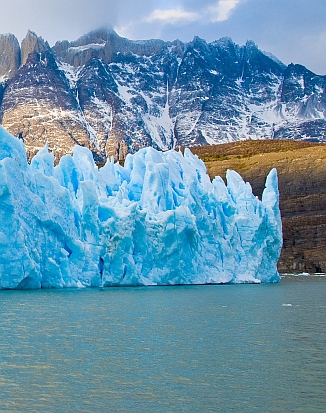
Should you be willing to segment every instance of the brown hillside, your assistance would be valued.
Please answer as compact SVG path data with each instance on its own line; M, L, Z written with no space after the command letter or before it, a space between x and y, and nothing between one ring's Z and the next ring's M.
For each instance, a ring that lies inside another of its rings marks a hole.
M283 226L284 245L279 262L279 272L286 272L292 271L297 272L305 271L312 272L326 272L326 145L318 143L283 140L260 141L248 141L219 145L191 148L192 152L196 154L205 162L208 172L211 177L218 175L225 179L225 173L227 169L233 169L240 173L244 180L249 181L255 195L261 196L267 174L273 167L277 168L279 178L280 204Z

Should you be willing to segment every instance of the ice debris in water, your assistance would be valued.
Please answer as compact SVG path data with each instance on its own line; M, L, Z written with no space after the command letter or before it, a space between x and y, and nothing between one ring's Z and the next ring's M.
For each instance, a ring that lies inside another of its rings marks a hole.
M261 202L252 193L251 187L234 171L227 172L227 187L219 176L210 182L203 162L186 149L184 155L173 150L163 153L150 148L141 149L136 154L127 156L124 167L110 160L99 170L87 148L75 146L72 156L65 154L55 168L53 155L45 146L28 164L23 143L1 128L0 133L0 288L50 288L96 286L198 284L212 283L273 282L280 280L276 266L282 243L282 237L277 176L275 168L269 173Z

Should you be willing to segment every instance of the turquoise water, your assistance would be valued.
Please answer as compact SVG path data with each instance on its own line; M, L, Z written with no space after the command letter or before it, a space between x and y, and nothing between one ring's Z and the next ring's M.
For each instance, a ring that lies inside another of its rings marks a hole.
M326 277L293 277L287 276L279 284L265 285L241 285L97 289L79 290L1 291L0 296L0 412L40 412L44 413L109 412L201 412L258 412L262 413L275 412L325 412L326 398Z

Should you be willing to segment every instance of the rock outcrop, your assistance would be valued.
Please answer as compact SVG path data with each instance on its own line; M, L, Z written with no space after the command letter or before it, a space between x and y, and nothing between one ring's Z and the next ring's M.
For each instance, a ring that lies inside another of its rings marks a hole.
M21 62L24 66L27 61L29 55L33 53L37 53L41 54L42 53L50 50L50 47L48 43L31 31L28 31L28 32L26 36L23 40L21 44Z
M21 64L21 53L19 43L16 37L12 34L2 34L0 37L0 79L2 78L4 80L12 78L15 75Z
M137 56L146 56L148 57L161 54L166 48L166 44L163 40L132 41L119 36L112 30L103 28L89 33L72 42L64 41L58 41L53 48L54 53L67 63L75 67L79 67L84 65L93 58L97 58L101 59L106 63L111 63L120 60L121 55L127 56L133 54Z

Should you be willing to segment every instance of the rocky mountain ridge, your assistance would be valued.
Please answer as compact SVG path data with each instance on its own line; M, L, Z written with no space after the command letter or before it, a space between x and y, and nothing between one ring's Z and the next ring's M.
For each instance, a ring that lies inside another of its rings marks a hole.
M250 40L243 46L236 45L229 37L209 43L197 37L187 44L180 41L166 42L161 40L133 41L120 37L113 30L101 29L85 35L73 42L59 41L51 48L47 42L32 32L28 32L20 47L14 35L0 35L0 122L10 133L23 139L31 157L47 141L57 158L70 151L76 143L89 147L92 151L96 160L101 161L112 155L117 159L124 159L127 152L134 152L143 146L152 146L163 150L178 146L190 146L230 142L248 139L275 139L279 138L326 141L326 76L317 75L302 66L293 64L286 66L268 53L263 52Z

